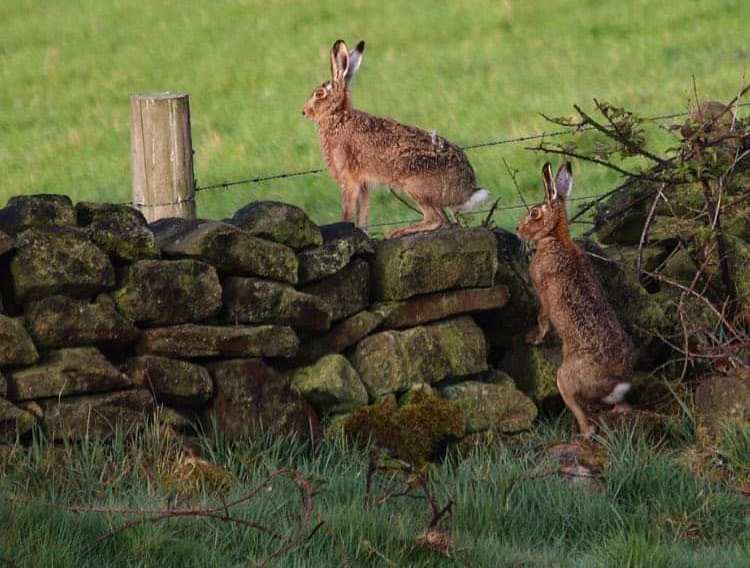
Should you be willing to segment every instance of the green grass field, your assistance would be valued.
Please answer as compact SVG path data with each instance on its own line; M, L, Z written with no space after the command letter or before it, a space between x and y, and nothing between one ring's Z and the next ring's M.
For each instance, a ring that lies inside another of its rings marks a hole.
M426 0L366 2L228 0L168 2L4 0L0 2L0 173L0 203L12 195L40 192L66 193L76 200L119 201L131 200L128 96L153 89L190 92L197 181L203 185L279 172L318 168L322 163L314 126L301 116L301 107L314 86L327 77L329 47L336 38L368 41L364 61L354 88L356 107L430 129L461 145L552 130L538 114L571 115L574 102L589 108L594 97L653 115L685 110L693 97L692 75L702 97L729 100L742 84L750 59L747 37L750 5L743 0L684 1L546 0L481 0L437 3ZM338 220L339 192L330 178L324 174L199 193L198 206L201 217L223 217L253 199L278 199L303 206L318 223ZM521 188L534 199L538 192L538 167L546 158L515 144L471 150L470 155L480 181L507 205L519 201L500 158L521 170ZM599 193L617 181L612 174L578 163L577 195ZM371 223L414 217L384 190L374 196ZM514 209L497 216L499 225L515 224L520 213Z
M544 449L549 443L568 440L573 424L541 422L536 431L499 443L480 445L463 460L453 456L433 467L429 484L439 506L454 500L453 516L442 521L456 547L449 556L415 546L432 515L425 500L385 496L399 478L376 474L370 495L364 490L368 467L367 453L332 437L313 453L288 439L260 440L232 445L213 439L201 439L199 454L222 468L226 477L215 474L186 492L187 482L174 486L181 454L175 443L153 428L130 445L120 437L110 444L90 441L60 449L42 442L0 460L0 565L58 567L144 566L189 567L255 566L295 536L302 510L298 491L288 479L277 478L256 497L226 512L234 518L257 523L280 535L275 539L239 522L191 516L125 526L140 517L100 509L204 509L226 504L249 494L272 470L295 467L312 482L312 514L302 542L266 565L278 567L320 568L401 567L543 568L556 567L627 568L744 568L750 564L750 526L746 493L741 493L750 475L750 430L727 440L721 448L723 462L705 458L702 471L691 470L690 432L681 421L667 435L654 440L626 433L609 434L602 449L606 465L593 489L561 480ZM309 539L312 527L323 524Z

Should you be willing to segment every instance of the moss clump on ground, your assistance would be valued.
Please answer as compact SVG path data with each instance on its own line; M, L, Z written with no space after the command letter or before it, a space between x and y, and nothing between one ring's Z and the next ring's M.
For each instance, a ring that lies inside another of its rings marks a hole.
M395 457L406 460L418 466L435 457L448 442L461 438L466 433L462 405L426 393L422 394L415 394L410 403L399 408L394 395L385 396L375 404L360 408L352 412L344 424L344 432L358 439L371 439L374 443L391 451Z

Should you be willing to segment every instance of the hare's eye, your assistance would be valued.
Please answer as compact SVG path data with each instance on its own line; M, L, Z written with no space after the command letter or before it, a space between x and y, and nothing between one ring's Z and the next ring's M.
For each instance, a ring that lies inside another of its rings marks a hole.
M315 98L318 99L324 98L326 95L326 91L323 89L317 89L314 94Z
M541 214L541 210L539 208L535 208L531 211L530 215L532 219L536 219L540 218Z

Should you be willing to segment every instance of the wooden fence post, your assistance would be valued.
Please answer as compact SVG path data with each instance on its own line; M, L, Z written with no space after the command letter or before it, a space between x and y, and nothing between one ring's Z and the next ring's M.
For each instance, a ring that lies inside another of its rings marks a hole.
M196 214L193 156L188 94L168 92L160 92L131 95L131 139L133 179L133 202L149 222L168 217L195 218Z

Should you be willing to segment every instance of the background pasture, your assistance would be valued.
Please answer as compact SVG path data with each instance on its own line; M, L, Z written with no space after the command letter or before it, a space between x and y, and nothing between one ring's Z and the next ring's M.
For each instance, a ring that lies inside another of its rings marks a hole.
M750 6L742 0L682 1L475 0L471 2L330 1L254 0L181 1L1 0L0 11L3 30L0 47L0 204L12 195L45 192L69 194L74 200L127 201L131 199L128 95L138 92L169 89L190 92L197 184L205 185L285 171L313 169L323 165L314 126L302 117L300 108L315 85L327 78L329 45L337 38L367 41L366 57L354 87L357 107L433 130L460 145L555 130L538 114L571 115L574 102L590 109L594 97L653 116L686 110L693 96L692 75L702 96L728 101L743 81L750 59L747 37ZM278 199L303 206L317 223L338 220L339 192L326 173L199 193L198 215L222 218L253 199ZM525 150L523 143L470 150L479 181L507 204L519 201L500 158L519 169L522 189L532 198L538 197L538 167L546 158ZM589 165L577 164L578 196L604 191L616 181L613 175ZM370 222L411 218L413 214L383 190L375 193ZM502 225L515 224L520 212L511 210L496 217Z

